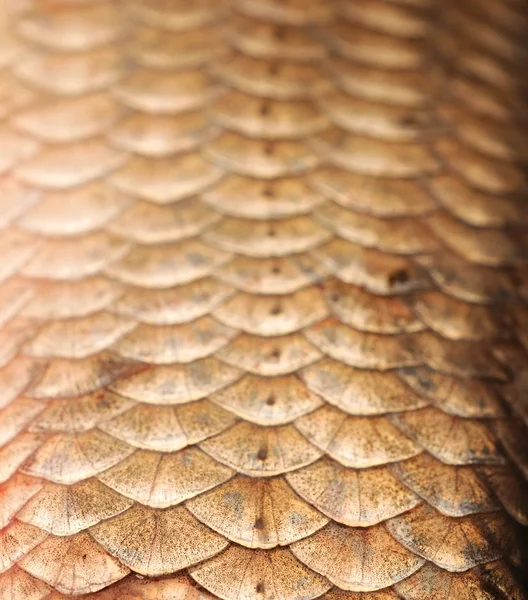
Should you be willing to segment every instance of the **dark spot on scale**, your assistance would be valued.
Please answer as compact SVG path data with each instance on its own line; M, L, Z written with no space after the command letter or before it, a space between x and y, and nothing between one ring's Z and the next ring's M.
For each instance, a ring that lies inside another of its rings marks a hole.
M265 100L260 106L259 112L261 116L265 117L269 115L270 111L270 105L269 101Z
M281 273L281 268L278 266L274 266L272 269L272 273L275 275L277 275Z
M275 227L271 226L268 229L268 236L271 237L275 237L276 233Z
M268 73L273 76L277 75L279 71L279 66L278 62L271 62L268 67Z
M254 526L254 528L258 530L262 530L264 527L264 522L262 517L260 517L255 521Z
M264 593L265 586L264 585L262 582L259 582L256 586L256 592L257 594L261 594Z
M278 360L281 356L281 352L280 349L276 348L270 353L270 358Z
M392 272L388 275L388 282L391 287L397 285L406 284L409 280L409 272L405 269L399 269Z
M330 295L330 300L335 303L339 301L340 299L340 295L337 293L335 292Z
M270 406L274 406L276 402L276 399L274 395L270 395L266 400L266 405Z
M274 196L274 191L271 185L269 184L268 184L264 187L263 192L264 197L269 198L273 198Z
M277 26L274 31L274 34L273 34L276 40L280 41L284 40L285 36L285 32L286 33L284 28L280 26Z
M265 448L261 447L258 452L257 455L257 459L261 461L267 460L268 452L267 448Z
M273 142L266 142L264 146L264 154L267 156L272 156L274 152L275 148Z
M281 304L275 304L270 310L270 314L273 315L278 315L282 313L282 307L279 305Z
M403 115L401 119L399 119L399 121L400 125L405 126L412 127L416 127L420 125L420 122L416 114L411 113L410 113Z
M87 554L83 554L82 557L83 560L86 560L87 558Z

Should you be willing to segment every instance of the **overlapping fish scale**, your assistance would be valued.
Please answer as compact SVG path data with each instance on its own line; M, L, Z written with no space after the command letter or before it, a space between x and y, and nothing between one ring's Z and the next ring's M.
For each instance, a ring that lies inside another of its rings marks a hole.
M100 545L134 571L144 575L164 575L200 563L223 550L228 544L226 539L210 530L199 521L183 506L172 507L164 511L156 511L136 505L127 511L92 528L90 532L90 540L95 539Z
M293 334L274 337L267 337L261 338L257 336L242 333L234 341L217 352L217 357L223 362L233 368L240 368L249 373L264 376L279 376L291 374L323 357L322 353L312 344L299 334Z
M254 178L270 179L303 174L311 170L319 164L318 158L304 143L297 141L264 141L246 138L234 133L229 132L210 142L204 150L204 155L211 165L210 169L218 168L229 171L241 176L248 176Z
M119 415L135 405L134 400L113 394L105 390L100 390L74 399L70 398L58 398L46 401L37 417L32 420L29 430L36 432L64 432L75 433L86 432Z
M75 318L80 318L106 310L114 306L124 292L123 288L118 282L110 280L102 276L88 276L78 280L54 281L47 280L35 282L36 286L36 292L27 304L20 310L19 315L27 318L43 320L53 319L57 320Z
M153 364L191 363L198 360L207 358L228 344L237 334L236 330L222 324L207 316L186 324L169 326L143 324L127 332L121 339L117 339L113 344L114 350L123 357L143 362Z
M263 2L256 2L253 0L237 0L234 5L236 9L258 21L270 22L279 26L289 25L300 26L315 23L326 22L336 17L331 7L320 6L316 1L302 2L298 0L288 0L284 3L273 0L266 0Z
M527 483L518 470L513 466L508 465L503 467L484 467L478 472L481 478L493 491L504 507L513 518L518 522L526 526L528 519L526 501L526 489Z
M318 156L323 156L332 165L364 175L383 177L406 178L413 179L423 175L432 175L440 171L440 162L422 143L412 142L390 144L375 138L348 133L341 129L336 127L314 138L311 145Z
M514 123L493 123L478 117L474 117L471 111L467 109L462 109L457 105L447 101L445 105L438 107L440 117L451 132L469 146L487 156L506 162L513 162L520 156L516 148L522 140L522 135L514 129Z
M295 61L308 62L320 59L328 55L328 49L312 37L307 31L292 24L275 23L271 20L256 20L242 11L232 15L231 25L229 29L230 37L230 45L241 54L258 59L268 59L275 60L284 58Z
M23 267L20 272L23 276L36 279L50 279L58 281L70 281L80 280L89 276L101 274L112 262L121 260L130 251L130 246L124 239L98 231L77 237L57 238L49 238L42 241L39 250ZM41 241L32 236L26 234L34 243Z
M41 490L43 485L42 480L20 473L16 473L0 485L1 492L0 511L0 525L2 529L6 527L31 498Z
M190 68L199 67L209 62L211 50L218 56L227 52L227 48L222 43L225 32L221 18L217 22L205 23L201 26L180 31L176 36L170 28L164 29L138 21L137 26L134 30L130 48L136 59L138 64L147 68Z
M95 93L90 95L64 99L56 101L49 100L42 106L30 106L25 110L21 110L13 116L11 122L16 129L44 142L59 143L73 143L103 134L108 127L113 125L119 119L119 111L114 102L108 99L104 93Z
M8 100L0 93L0 117L7 113L5 167L15 174L5 184L8 210L0 218L8 258L0 274L12 286L37 285L33 296L10 305L8 326L38 324L29 339L5 348L0 404L6 423L0 455L0 523L18 531L0 552L0 600L125 599L224 599L419 600L455 597L488 600L525 597L502 560L516 544L511 518L526 524L525 487L509 460L528 473L522 425L507 415L511 378L506 347L497 345L508 325L501 312L523 293L515 268L527 260L521 232L510 232L525 222L519 192L523 180L515 159L519 141L511 132L514 47L503 31L518 29L518 10L492 0L480 14L469 0L459 9L449 2L439 26L431 29L429 0L365 0L323 4L298 0L136 1L119 14L112 2L37 7L18 23L19 37L31 52L9 72L0 72L14 92ZM453 32L463 33L467 54L452 73L428 64L432 36L447 61L453 60ZM445 87L448 99L430 102ZM485 41L474 33L485 25Z
M432 88L432 83L422 71L413 69L400 71L392 71L385 68L370 68L368 64L363 64L357 60L351 61L342 56L336 55L334 60L327 60L324 65L330 75L334 77L339 89L347 92L359 100L370 100L398 107L402 107L410 109L423 109L427 103L427 99Z
M157 243L176 242L199 235L214 224L218 220L218 216L210 213L207 206L185 199L175 205L161 206L145 202L136 202L130 209L125 211L111 223L109 229L124 237L140 243L149 244Z
M306 252L321 244L330 238L330 232L305 215L289 219L279 220L268 223L261 221L256 222L226 217L220 223L204 234L203 238L213 244L218 248L227 252L234 252L240 255L259 258L279 257Z
M211 395L210 400L217 405L224 408L244 420L261 425L284 425L294 420L301 415L306 414L318 408L323 404L321 398L307 389L296 376L288 375L280 377L268 378L249 374L232 386Z
M442 462L428 453L422 453L414 458L390 465L390 472L406 486L413 491L430 505L446 516L458 517L496 510L499 506L498 502L490 492L490 488L480 477L475 469L466 465L454 466ZM497 472L497 467L490 466L483 469L489 469L490 474Z
M405 297L373 295L364 289L355 285L337 280L328 280L322 284L323 296L331 313L343 323L357 330L367 332L385 334L410 333L425 330L426 326L420 319L420 314L414 307L425 294L420 294L415 297L411 296L411 302Z
M58 433L49 435L43 445L24 463L23 471L38 477L42 477L55 483L70 484L87 479L120 462L134 451L133 447L93 428L93 430L80 433Z
M47 533L34 526L28 525L14 518L0 533L0 572L4 572L9 569L47 538Z
M170 31L183 32L195 29L208 24L214 24L226 14L227 6L225 2L214 2L210 0L200 0L190 8L184 0L173 0L161 3L148 3L143 0L135 0L131 5L128 11L128 16L139 23L144 23L150 26Z
M147 246L139 245L134 246L128 253L120 252L122 258L116 260L106 268L106 274L122 282L136 287L166 289L181 284L190 283L211 276L216 267L229 261L231 255L227 252L220 252L195 239L180 242L152 245Z
M107 312L98 312L85 317L56 321L42 327L34 338L24 346L23 352L29 356L44 358L52 358L57 357L75 359L81 359L96 354L114 344L137 326L135 322L118 317Z
M112 4L102 3L97 6L77 9L63 6L54 11L47 6L36 7L18 23L18 32L35 53L19 62L14 72L20 87L28 83L33 90L33 96L20 103L10 115L10 123L13 128L40 141L39 151L13 171L18 182L26 181L27 190L33 187L49 187L53 191L38 194L32 210L20 216L19 227L33 235L33 239L40 242L43 253L27 264L29 278L46 262L49 276L57 280L83 277L83 266L89 263L88 271L94 274L105 264L101 252L107 251L109 260L127 249L116 239L110 239L97 230L124 206L125 199L113 195L95 182L83 189L83 185L114 168L123 157L106 145L101 135L106 127L115 121L119 113L108 94L98 91L120 75L117 55L111 45L120 38L123 26L116 18L117 14ZM66 202L73 210L60 224L52 220L53 210ZM45 293L27 306L32 318L41 316L39 306L46 312ZM72 241L60 240L60 236L78 236ZM38 57L38 48L47 47L44 55ZM59 69L53 81L49 69ZM67 313L67 296L57 296L56 300L64 299ZM44 268L36 277L47 277ZM48 240L39 240L39 236L51 236ZM74 50L74 56L67 55Z
M523 367L518 372L517 370L520 366L524 367L527 359L526 351L521 344L511 343L506 342L494 348L494 354L508 372L510 376L506 382L499 383L495 386L496 392L501 400L507 405L509 411L512 415L520 418L525 425L528 421L528 410L525 399L525 394L527 387L527 382Z
M330 85L322 75L319 69L315 66L294 61L284 64L280 64L275 61L269 60L255 59L242 54L234 53L231 59L220 65L215 65L214 74L221 82L241 91L262 98L273 98L279 100L308 100L329 89Z
M325 95L320 99L319 103L332 120L333 124L351 134L364 135L375 137L387 142L411 142L418 139L425 128L431 129L431 115L424 110L414 110L411 118L408 107L388 107L381 103L377 104L367 100L359 99L346 91L338 91Z
M5 176L15 167L24 160L29 159L37 154L40 148L39 143L33 140L28 136L18 133L7 126L2 126L2 158L0 164L0 174Z
M23 40L45 47L52 51L87 51L116 41L122 32L122 27L116 7L109 3L103 2L91 6L87 5L73 6L63 3L55 10L50 10L46 7L27 12L18 22L17 31Z
M66 595L78 595L84 593L95 592L123 578L129 573L129 569L101 548L88 533L84 532L70 537L58 537L50 535L32 552L19 561L19 565L26 573L30 574Z
M281 477L257 480L247 477L239 476L206 493L196 497L186 503L187 508L204 523L230 540L249 548L272 548L278 546L287 546L296 541L312 534L327 523L328 519L311 506L300 499ZM291 519L291 513L295 514L295 521Z
M45 365L40 361L28 357L20 356L8 362L8 364L0 369L0 408L3 409L19 397L19 395L24 394L27 388L30 387L39 376Z
M428 405L430 401L426 395L414 393L409 385L405 385L393 371L383 372L352 367L331 359L325 359L303 369L299 375L306 386L314 393L318 395L332 405L353 416L381 415L418 409Z
M171 114L203 108L206 98L206 92L208 88L208 79L201 70L197 69L190 71L159 71L145 68L134 73L121 84L116 90L116 94L119 100L130 109L156 114Z
M126 459L99 474L98 478L109 487L126 497L153 508L166 508L175 505L217 486L233 476L233 470L217 462L195 447L173 453L164 453L141 450L137 450Z
M111 184L124 194L160 204L168 204L199 193L219 181L223 172L216 166L207 162L197 152L190 152L186 154L171 156L161 159L139 156L134 157L121 169L115 172L111 179ZM177 179L172 178L175 169L181 173L181 177ZM178 83L178 90L180 85L186 85ZM144 85L149 85L147 81Z
M28 598L30 600L42 600L49 597L50 594L53 593L53 588L49 587L46 583L32 576L16 565L4 573L0 574L0 584L2 588L3 599L9 600L16 597Z
M431 274L417 262L408 257L383 253L375 248L365 248L360 245L338 238L334 238L329 242L314 250L313 254L319 259L324 267L337 279L345 283L353 284L365 289L373 295L385 295L390 296L408 293L415 290L422 290L432 287ZM427 254L423 259L429 259Z
M287 295L303 289L310 285L320 283L328 277L329 269L318 257L315 251L302 254L296 254L285 257L267 258L261 259L245 257L237 257L221 266L215 273L216 277L222 282L244 292L255 294L276 295Z
M132 318L138 322L153 325L164 325L168 326L188 323L198 318L206 316L232 296L236 292L233 288L223 283L217 278L204 277L188 284L183 284L176 288L156 289L128 286L123 292L112 304L112 310L122 316Z
M46 481L41 483L41 488L18 512L17 518L26 523L57 536L70 536L80 532L101 521L112 517L126 510L132 505L131 501L116 493L102 484L97 479L93 478L73 485L65 485Z
M505 331L504 322L500 315L496 315L490 305L473 305L460 301L438 291L424 292L412 300L412 309L419 319L428 327L445 338L457 340L479 340L498 339L506 337L509 333Z
M177 405L204 398L213 393L237 381L243 374L240 368L228 365L213 357L209 357L188 363L177 363L166 365L147 365L126 360L121 361L126 365L135 365L128 371L129 377L122 379L115 379L105 382L109 389L121 395L138 401L156 405Z
M329 406L324 406L318 410L297 419L295 425L305 438L326 454L345 466L356 468L368 468L406 459L418 455L421 450L420 446L413 441L392 424L390 420L383 416L367 418L352 416L336 408Z
M227 91L213 104L210 117L212 122L224 128L233 130L245 136L263 138L268 140L283 139L296 139L312 135L325 128L327 124L327 118L319 112L312 102L304 101L288 101L278 102L273 100L261 99L235 91Z
M476 516L453 518L443 516L434 509L423 505L416 510L395 518L388 522L387 526L392 535L408 548L444 569L453 572L465 571L476 565L493 561L504 555L510 557L517 550L510 547L501 547L501 544L509 544L513 539L513 532L507 518L501 513L486 513ZM438 536L439 529L443 532L443 536ZM503 534L500 540L498 534L499 530Z
M315 571L325 576L339 588L352 591L371 591L387 587L409 576L425 563L420 556L408 551L396 541L381 524L364 530L344 526L331 521L328 525L311 536L292 545L292 551L296 557ZM385 557L382 567L378 562L379 553L383 553Z
M213 313L215 318L226 325L248 333L266 337L289 334L297 331L325 318L328 314L328 310L318 288L310 287L284 296L262 295L256 295L244 292L238 293L218 307Z
M365 247L373 247L387 253L408 255L428 253L435 250L438 245L434 235L427 225L416 218L410 219L391 219L384 220L362 214L358 214L334 204L326 204L315 209L315 217L326 227L332 231L335 235Z
M295 470L312 463L322 456L322 451L311 443L291 424L274 427L265 427L246 422L240 422L218 436L208 439L200 444L200 448L217 461L243 474L254 477L271 477Z
M502 93L514 89L520 75L518 67L514 58L513 64L508 58L500 55L492 45L482 44L482 40L475 40L474 36L466 35L457 37L453 27L444 27L438 38L439 46L449 59L453 59L453 53L459 51L464 53L457 68L463 73L469 75L489 84ZM517 15L521 24L525 17L522 13ZM452 19L460 25L460 19ZM514 40L516 35L511 36Z
M35 323L28 319L16 316L11 319L5 324L4 324L0 333L0 368L8 365L11 360L15 358L22 348L24 344L28 342L35 333Z
M12 175L5 175L0 182L0 189L2 193L3 201L3 211L0 217L0 225L4 235L9 231L8 226L12 224L25 213L25 211L37 202L41 195L39 191L32 189L18 181Z
M45 403L36 399L23 396L19 396L0 412L0 417L5 424L0 435L0 444L4 446L19 435L37 415L41 412L45 405Z
M455 175L450 173L444 173L436 177L430 179L426 184L430 194L450 212L452 216L471 226L482 227L501 227L509 225L526 224L526 219L520 198L488 194L472 188Z
M429 563L410 577L395 586L399 595L406 600L415 600L438 599L445 597L446 589L452 594L453 598L459 598L463 600L475 598L482 600L494 600L495 598L506 597L519 600L524 596L523 590L515 581L502 561L489 562L489 571L487 565L482 568L477 567L460 573L447 571Z
M3 284L11 277L15 275L19 269L28 263L36 254L41 244L41 240L27 233L17 229L10 228L2 231L2 239L0 243L0 251L5 259L0 270L0 280Z
M504 406L494 389L487 382L474 378L464 378L441 373L424 366L399 369L397 374L410 387L423 398L429 398L437 408L448 414L468 418L501 418L505 416Z
M386 466L356 470L348 468L331 459L325 457L305 468L290 473L285 477L295 491L304 499L336 522L353 527L370 527L413 508L419 504L420 498L413 492L397 481ZM390 492L390 499L385 497Z
M452 252L444 251L418 257L417 262L423 269L427 270L428 274L440 290L446 294L462 301L479 304L493 304L505 301L518 301L523 298L515 271L485 266L469 263Z
M428 407L415 412L397 414L391 417L391 422L404 432L425 450L446 464L460 465L479 463L501 464L504 460L498 442L485 421L463 418L447 414L435 408Z
M11 442L1 448L0 453L1 464L0 471L0 483L4 483L14 475L27 458L33 454L43 444L46 439L45 435L41 433L40 434L23 432Z
M109 133L109 138L113 144L122 149L131 152L150 158L159 158L168 157L177 152L190 152L219 133L216 128L208 126L207 121L201 112L197 111L192 113L186 112L179 114L154 114L135 112L126 116L118 122ZM124 181L122 176L120 181Z
M180 406L165 406L136 403L129 399L118 396L129 407L123 411L113 415L98 425L101 430L138 448L162 452L173 452L214 436L231 427L235 422L235 411L229 412L218 405L214 405L208 400L201 400Z
M489 7L483 7L482 11L475 10L475 6L470 5L457 7L452 6L450 11L446 14L445 22L467 35L471 40L481 45L485 50L514 63L516 58L516 53L519 49L519 32L515 28L507 27L497 19L495 27L491 26L490 22L486 20L486 12L490 12ZM516 9L513 2L510 7L511 15L515 14Z
M97 48L84 53L74 54L50 53L42 56L37 52L28 55L15 67L15 74L27 85L45 93L69 96L75 96L86 93L94 93L104 90L107 86L115 84L119 80L122 70L122 56L111 46Z
M332 586L326 579L307 567L294 556L290 549L278 548L267 551L261 550L251 550L232 544L225 552L190 569L190 576L206 589L216 594L223 599L232 600L239 598L250 600L257 593L266 598L274 597L276 593L286 600L293 600L301 593L306 598L317 598Z
M114 190L110 189L99 182L94 182L85 186L76 186L71 189L46 192L41 200L17 221L17 226L24 231L43 236L77 236L90 233L106 226L129 205L129 200ZM63 217L60 223L54 218L57 210L61 210Z
M80 396L100 390L117 379L129 377L145 369L145 365L121 358L115 354L107 351L103 351L95 355L80 359L57 358L46 362L38 377L33 381L26 391L26 395L37 398L68 398Z
M308 186L304 179L293 176L272 180L259 180L230 174L225 177L214 187L205 191L202 196L202 200L210 206L218 213L240 218L258 219L267 221L309 214L314 206L321 204L325 201L324 196Z
M346 59L379 69L396 70L414 70L421 66L423 51L423 43L419 40L400 38L373 30L344 20L338 20L322 30L325 41L332 50Z

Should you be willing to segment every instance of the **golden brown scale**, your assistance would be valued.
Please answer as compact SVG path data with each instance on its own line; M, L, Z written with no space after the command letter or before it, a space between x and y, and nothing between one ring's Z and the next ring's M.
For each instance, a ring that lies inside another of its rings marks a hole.
M0 600L416 600L523 600L521 527L528 524L528 377L528 219L524 153L527 144L525 86L527 15L522 0L121 0L38 0L16 3L0 39Z

